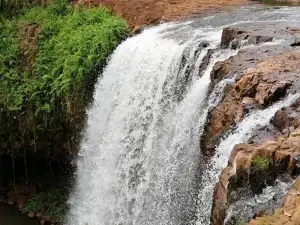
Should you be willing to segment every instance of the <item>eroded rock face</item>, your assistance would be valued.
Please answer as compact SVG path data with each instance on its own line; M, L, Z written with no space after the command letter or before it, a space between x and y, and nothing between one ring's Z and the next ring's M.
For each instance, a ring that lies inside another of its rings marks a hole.
M223 224L230 203L237 200L237 198L232 198L232 196L238 195L238 189L244 187L248 188L255 194L259 194L268 185L272 185L279 174L288 173L293 176L299 175L300 157L300 129L296 129L287 137L281 137L274 141L268 141L262 145L246 144L240 144L235 146L230 157L227 167L222 172L220 176L220 180L214 189L213 204L211 220L211 225L218 225Z
M243 119L246 114L253 109L264 108L270 105L286 95L287 91L296 91L299 86L300 82L299 78L300 74L300 64L298 63L300 59L300 52L294 51L295 52L283 53L273 58L271 57L251 68L244 70L240 78L235 85L228 87L223 100L217 107L210 112L209 120L206 126L201 145L204 152L212 151L218 142L219 138L228 130ZM212 79L220 79L231 73L232 67L237 63L232 64L228 61L217 63L212 73ZM294 113L291 117L297 117ZM279 117L281 115L276 115L275 118ZM234 59L230 59L231 63ZM295 122L297 125L297 121L295 118Z

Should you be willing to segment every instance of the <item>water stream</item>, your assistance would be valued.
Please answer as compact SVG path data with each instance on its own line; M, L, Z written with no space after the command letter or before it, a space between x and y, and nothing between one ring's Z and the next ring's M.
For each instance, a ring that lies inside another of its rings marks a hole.
M263 111L254 112L246 118L230 136L220 144L211 164L205 165L202 159L199 143L209 107L219 102L223 85L219 84L214 91L210 92L210 73L214 64L236 54L236 51L220 49L219 46L223 27L235 25L252 27L258 24L276 29L296 25L300 19L300 10L292 8L272 9L244 8L232 13L226 13L198 20L167 24L148 29L141 34L126 40L115 51L97 85L93 105L88 111L88 121L77 162L76 186L70 198L71 208L67 223L69 225L182 225L187 224L208 225L209 221L213 187L222 168L226 165L230 151L235 144L243 142L255 127L268 122L277 109L290 104L296 96L290 97ZM215 51L205 70L199 70L205 56L211 48Z

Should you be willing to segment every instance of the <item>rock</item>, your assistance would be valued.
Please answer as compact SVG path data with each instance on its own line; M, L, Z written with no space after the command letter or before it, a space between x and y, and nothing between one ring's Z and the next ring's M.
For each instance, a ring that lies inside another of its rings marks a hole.
M246 31L235 28L232 28L228 27L230 28L225 28L223 31L221 39L221 47L226 48L228 48L233 40L236 40L236 44L235 42L236 47L238 47L237 38L239 38L243 35L244 36L246 36Z
M299 127L300 115L300 98L296 100L296 102L289 107L283 108L277 111L273 117L272 116L271 122L277 129L283 133L289 132L289 128L291 127L294 129Z
M243 169L251 165L251 155L254 148L250 145L236 145L232 152L228 162L228 166L222 172L219 178L219 182L217 184L214 189L213 198L213 203L211 217L211 224L216 225L223 224L227 214L226 215L229 205L228 201L229 197L228 195L234 191L229 190L230 185L233 177L238 175L236 175L237 168ZM235 195L238 196L238 192L235 192Z
M132 34L138 34L142 33L143 29L143 27L138 25L134 27L132 31Z
M232 173L233 173L234 169L233 167L228 166L227 168L223 170L221 175L220 176L220 182L215 186L213 196L213 204L211 216L211 223L212 225L216 225L223 224L224 219L226 218L226 214L228 209L227 196L228 186L227 186L229 178L230 178Z
M245 42L252 45L254 44L258 44L266 42L272 42L274 38L269 36L265 36L260 34L260 31L256 31L252 30L251 31L243 30L239 28L233 28L229 27L224 29L222 34L221 43L221 47L224 48L232 47L230 48L235 50L240 48L243 44Z
M280 81L274 84L265 83L261 83L257 86L256 90L256 94L255 99L260 105L264 105L268 103L271 99L272 101L273 102L278 100L283 96L284 96L287 90L291 84L288 82L284 81Z
M256 103L255 99L253 98L248 97L244 97L242 100L242 105L245 106L249 106L257 104Z
M206 155L208 151L213 151L218 142L220 137L229 129L239 123L250 110L257 109L262 109L284 97L288 91L297 91L300 87L300 80L297 74L300 73L300 64L297 62L300 61L300 52L296 51L283 54L273 57L261 62L254 67L244 70L241 77L234 86L227 86L225 90L224 97L220 103L209 113L208 118L203 135L201 138L201 148ZM237 58L233 58L216 64L211 74L211 78L214 84L215 82L231 75L237 62L232 62ZM287 121L289 117L285 117L286 113L284 113L280 116L279 111L273 119L275 128L281 126L285 130L288 124L292 123L295 125L290 129L294 129L299 126L300 118L298 106L295 106L287 113L291 118L290 122ZM270 139L274 139L271 135L279 133L275 130L269 135ZM280 119L285 125L279 124ZM298 110L297 113L292 111Z
M32 219L35 218L35 213L31 212L29 214L28 212L28 217Z
M290 45L293 47L300 46L300 38L296 38L295 41Z
M226 213L231 203L239 199L240 195L239 190L250 187L253 194L260 194L267 185L273 185L274 182L278 174L289 173L293 175L300 172L300 129L298 128L287 137L281 137L274 141L268 141L265 143L258 146L251 144L240 144L235 146L231 153L227 167L222 172L220 176L219 181L215 187L213 198L213 205L211 217L211 225L217 225L222 224L226 217ZM295 217L294 221L298 221L298 214L291 213L291 217ZM291 205L292 200L285 198ZM300 209L300 198L299 200L299 211ZM300 180L298 183L300 189Z
M214 50L213 49L209 49L207 52L207 53L204 57L201 64L200 63L199 72L201 73L206 70L208 65L209 65L210 60L214 52ZM203 42L199 44L199 50L207 47L208 45L208 43ZM199 52L200 54L200 51Z
M299 225L300 223L300 195L297 193L300 193L300 178L298 178L286 196L283 204L281 208L275 210L275 212L271 215L266 215L260 216L250 221L249 225L280 225L284 224L291 225Z
M248 40L248 43L251 44L257 44L267 42L272 42L274 38L273 37L263 36L258 35L256 36L250 36Z
M217 82L226 77L230 71L231 67L230 68L230 63L229 63L225 61L220 61L222 62L218 62L215 64L211 73L211 80L216 83Z

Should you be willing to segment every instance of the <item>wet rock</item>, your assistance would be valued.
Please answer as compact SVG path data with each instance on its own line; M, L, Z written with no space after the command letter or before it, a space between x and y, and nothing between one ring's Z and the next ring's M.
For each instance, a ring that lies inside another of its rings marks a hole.
M225 91L225 96L219 104L210 112L201 141L201 145L205 155L209 151L213 151L214 147L218 142L219 138L228 130L236 125L251 110L264 108L284 97L288 90L296 92L300 86L300 82L298 74L300 71L300 65L297 60L300 60L300 52L292 52L290 53L280 54L279 56L266 60L258 64L254 67L244 70L240 79L232 86L228 86ZM228 76L227 73L231 74L236 62L233 63L233 58L224 62L217 63L211 75L212 79L216 81ZM300 117L296 117L293 121L295 124L294 129L299 125ZM272 133L277 134L276 130Z
M274 213L271 215L267 215L259 216L253 220L250 221L249 225L270 225L268 224L280 225L284 224L291 225L299 225L300 223L300 194L299 196L300 190L300 178L298 178L291 189L286 196L283 204L281 208L276 209Z
M254 194L260 194L267 185L273 185L278 175L282 173L289 173L290 175L294 175L295 171L299 171L300 161L300 129L297 129L286 138L282 137L279 138L275 141L269 141L259 146L251 144L240 144L235 146L229 159L228 166L222 172L220 176L219 181L214 190L212 214L211 220L213 225L217 225L222 224L226 217L227 210L229 209L229 204L236 200L240 194L238 190L242 188L248 188Z
M274 84L264 83L259 83L256 89L256 93L255 100L261 105L265 105L269 103L271 101L273 102L278 100L283 96L284 96L286 92L291 85L291 83L284 81L279 81Z
M300 124L300 100L299 98L296 102L289 107L286 107L281 109L277 111L273 117L272 116L271 122L279 131L285 134L286 132L289 136L290 130L292 130L298 128Z
M143 29L143 26L140 26L138 25L134 27L132 31L132 34L138 34L142 33Z
M32 219L35 218L35 213L31 212L32 213L28 213L28 217Z
M261 35L260 32L262 31L258 31L250 30L249 31L238 28L230 28L230 27L224 29L222 34L221 43L221 47L224 48L228 48L230 47L235 50L241 48L244 43L246 43L252 45L261 44L259 43L269 42L273 41L274 37Z
M213 49L209 49L206 55L205 55L199 68L200 74L201 76L201 73L207 69L207 65L208 66L212 56L214 52L214 50ZM202 43L201 43L199 48L206 48L208 45L204 42Z
M272 42L274 38L272 37L266 36L262 36L258 35L256 36L250 36L248 40L248 44L257 44L267 42Z
M217 82L226 77L229 73L231 68L230 63L226 61L221 61L223 62L218 62L215 64L211 73L211 80L216 83Z
M212 225L216 225L223 224L224 219L226 218L226 214L228 209L227 195L228 185L227 187L228 181L234 172L234 168L230 166L227 167L227 168L223 170L222 174L220 176L220 182L218 182L214 189L213 198L213 203L211 217L211 223Z
M221 47L226 48L228 48L233 40L238 40L236 39L242 37L240 36L246 37L246 31L240 29L234 28L232 28L228 27L230 28L225 28L223 31L221 39ZM235 43L235 45L238 45L238 43Z
M290 45L293 47L300 46L300 38L296 38L295 41Z

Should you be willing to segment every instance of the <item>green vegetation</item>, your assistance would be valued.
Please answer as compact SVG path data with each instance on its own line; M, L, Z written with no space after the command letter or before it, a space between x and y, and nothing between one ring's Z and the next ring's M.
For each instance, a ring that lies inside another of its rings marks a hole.
M40 151L41 155L50 155L53 149L64 149L68 153L73 151L78 141L85 117L85 109L91 100L94 84L106 62L107 58L121 41L127 36L129 29L125 21L118 17L113 16L110 11L104 8L88 8L77 6L70 6L66 0L58 0L54 3L49 4L44 7L37 6L32 8L21 16L11 20L0 18L0 25L0 149L8 150L25 148L35 152Z
M263 3L262 4L274 6L300 6L300 4L299 3L286 0L253 0L256 1Z
M246 225L250 222L245 219L238 216L235 216L231 218L230 223L232 225Z
M49 216L51 218L58 222L62 222L69 208L66 202L67 201L66 196L61 190L57 189L53 189L32 195L27 202L24 207L23 210L24 213L37 213L43 211L43 215Z
M263 170L264 169L268 169L270 165L271 161L270 159L260 156L255 156L252 160L252 164L254 168L255 166L255 168Z
M16 15L24 13L31 7L38 4L39 2L39 0L0 0L0 15L7 17L12 17Z

